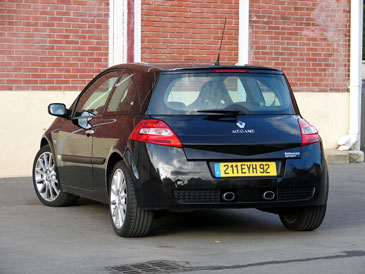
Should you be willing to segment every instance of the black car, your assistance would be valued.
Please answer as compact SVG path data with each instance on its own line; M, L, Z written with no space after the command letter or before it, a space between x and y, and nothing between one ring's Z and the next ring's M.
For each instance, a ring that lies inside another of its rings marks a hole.
M292 230L313 230L320 226L325 216L328 192L328 173L321 140L316 129L302 118L287 80L282 71L265 67L243 66L211 66L179 64L154 64L137 63L119 65L109 68L94 78L84 89L69 109L63 104L49 104L49 113L58 117L42 137L39 151L34 160L33 177L35 191L41 202L49 206L63 206L75 203L80 196L109 204L113 228L118 235L126 237L135 236L145 236L150 230L154 212L164 210L190 210L206 208L255 208L279 215L284 226Z

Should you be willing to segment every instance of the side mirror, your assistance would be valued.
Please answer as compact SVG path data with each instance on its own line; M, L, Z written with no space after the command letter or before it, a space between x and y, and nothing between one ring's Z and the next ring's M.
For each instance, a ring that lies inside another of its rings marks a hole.
M69 110L66 108L65 104L61 103L53 103L48 106L48 110L49 114L54 116L63 117L67 118L69 114Z

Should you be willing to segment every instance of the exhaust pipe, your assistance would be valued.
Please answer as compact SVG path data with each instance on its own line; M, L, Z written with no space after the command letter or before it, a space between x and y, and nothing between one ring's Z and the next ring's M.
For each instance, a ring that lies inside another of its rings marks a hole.
M263 193L263 198L266 200L273 200L275 197L275 193L272 191L267 191Z
M232 192L225 192L222 196L223 200L229 202L234 200L235 198L235 194Z

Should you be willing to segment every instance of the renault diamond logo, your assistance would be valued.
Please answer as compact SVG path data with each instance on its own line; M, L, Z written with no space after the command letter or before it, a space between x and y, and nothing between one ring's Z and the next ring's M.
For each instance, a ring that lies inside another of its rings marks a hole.
M236 129L232 130L232 133L235 134L253 134L255 133L255 129L244 129L246 124L245 123L241 121L237 121L236 125L240 128L238 129Z
M245 127L245 123L241 121L239 121L235 124L240 128L241 128L241 129Z

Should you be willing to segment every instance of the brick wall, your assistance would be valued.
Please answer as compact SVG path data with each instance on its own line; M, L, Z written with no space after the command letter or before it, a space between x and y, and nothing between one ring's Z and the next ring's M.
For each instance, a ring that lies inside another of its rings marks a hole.
M79 91L95 74L108 67L108 32L109 0L92 1L88 0L0 0L0 90L68 90Z
M309 1L275 0L250 0L250 63L258 65L264 65L282 69L287 75L294 91L335 92L346 92L349 79L350 19L350 0L313 0Z
M221 55L221 64L235 64L238 60L238 50L239 0L207 0L203 1L199 0L142 0L142 8L141 15L142 19L141 26L142 35L141 40L142 45L141 52L141 59L145 62L206 62L213 63L216 61L225 17L227 18L227 22Z
M109 0L0 0L0 90L79 90L97 73L108 66L108 34ZM329 91L342 92L347 91L349 71L350 0L312 0L308 1L270 0L250 0L250 63L284 69L295 91ZM151 62L205 62L214 63L216 59L225 16L227 23L221 56L221 64L235 64L238 59L238 23L239 0L142 0L142 61Z

